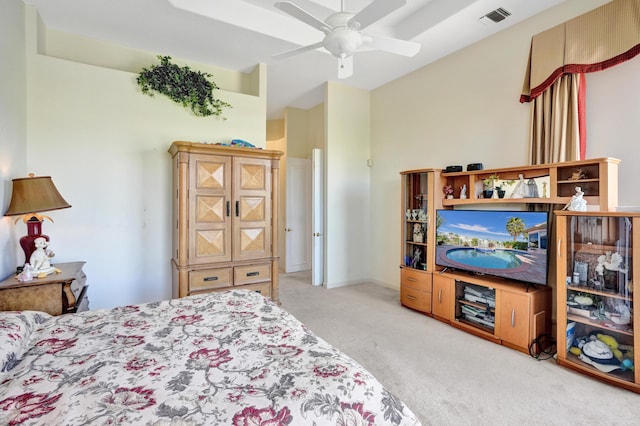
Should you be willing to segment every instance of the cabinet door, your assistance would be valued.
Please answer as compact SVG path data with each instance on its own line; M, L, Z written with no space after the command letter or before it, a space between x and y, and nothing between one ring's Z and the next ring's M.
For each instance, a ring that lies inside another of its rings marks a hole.
M271 169L271 160L263 159L234 157L233 218L233 261L265 258L271 256Z
M435 273L433 277L433 295L432 312L434 316L444 320L449 321L452 317L451 313L453 309L452 292L453 290L454 280L448 277Z
M200 264L214 262L231 261L231 157L194 154L190 156L189 165L189 259L189 264Z
M530 342L529 329L530 312L529 311L530 301L528 296L524 294L518 294L505 291L501 291L501 303L499 311L500 331L500 337L502 340L522 348L527 348Z
M640 322L634 314L635 309L633 297L638 287L634 282L633 275L640 267L639 256L633 256L633 246L640 236L640 221L636 214L617 212L560 212L558 218L558 276L557 280L558 306L557 332L558 338L558 363L586 373L593 376L640 393L640 374L637 366L640 359L635 350L640 341L634 330L640 326Z

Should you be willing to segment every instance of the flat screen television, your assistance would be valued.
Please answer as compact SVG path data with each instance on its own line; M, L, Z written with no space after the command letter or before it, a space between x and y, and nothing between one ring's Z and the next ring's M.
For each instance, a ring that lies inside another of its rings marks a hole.
M436 211L436 265L450 269L485 275L489 275L532 284L547 285L548 257L547 248L548 212L481 210L443 210Z

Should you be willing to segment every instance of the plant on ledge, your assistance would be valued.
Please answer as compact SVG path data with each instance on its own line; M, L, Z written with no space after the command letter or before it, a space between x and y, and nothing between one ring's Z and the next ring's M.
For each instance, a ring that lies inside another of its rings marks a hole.
M175 64L171 63L171 56L156 56L160 61L160 65L153 65L148 68L143 68L136 80L144 94L154 96L154 91L165 95L174 101L181 104L185 107L189 107L196 116L221 116L222 109L231 105L213 97L213 91L219 88L214 82L208 79L212 74L192 70L187 66L180 67Z

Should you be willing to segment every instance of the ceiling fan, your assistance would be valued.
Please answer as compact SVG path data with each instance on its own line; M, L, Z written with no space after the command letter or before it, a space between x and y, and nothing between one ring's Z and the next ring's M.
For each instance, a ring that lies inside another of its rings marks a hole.
M379 50L410 57L418 53L421 44L394 38L378 36L362 33L361 31L406 4L408 0L375 0L358 13L345 12L345 0L341 0L341 12L333 13L324 20L318 18L291 2L283 1L275 3L275 7L297 19L323 32L324 39L316 43L276 54L272 57L280 59L323 47L339 59L338 78L349 78L353 73L353 54L359 51L370 50Z

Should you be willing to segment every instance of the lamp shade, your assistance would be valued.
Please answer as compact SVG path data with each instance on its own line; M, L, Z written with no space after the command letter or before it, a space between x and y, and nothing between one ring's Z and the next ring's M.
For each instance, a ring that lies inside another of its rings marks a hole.
M71 207L60 194L52 181L50 176L33 176L31 173L29 177L13 179L13 184L12 195L9 207L5 215L9 216L22 215L33 213L62 209Z

